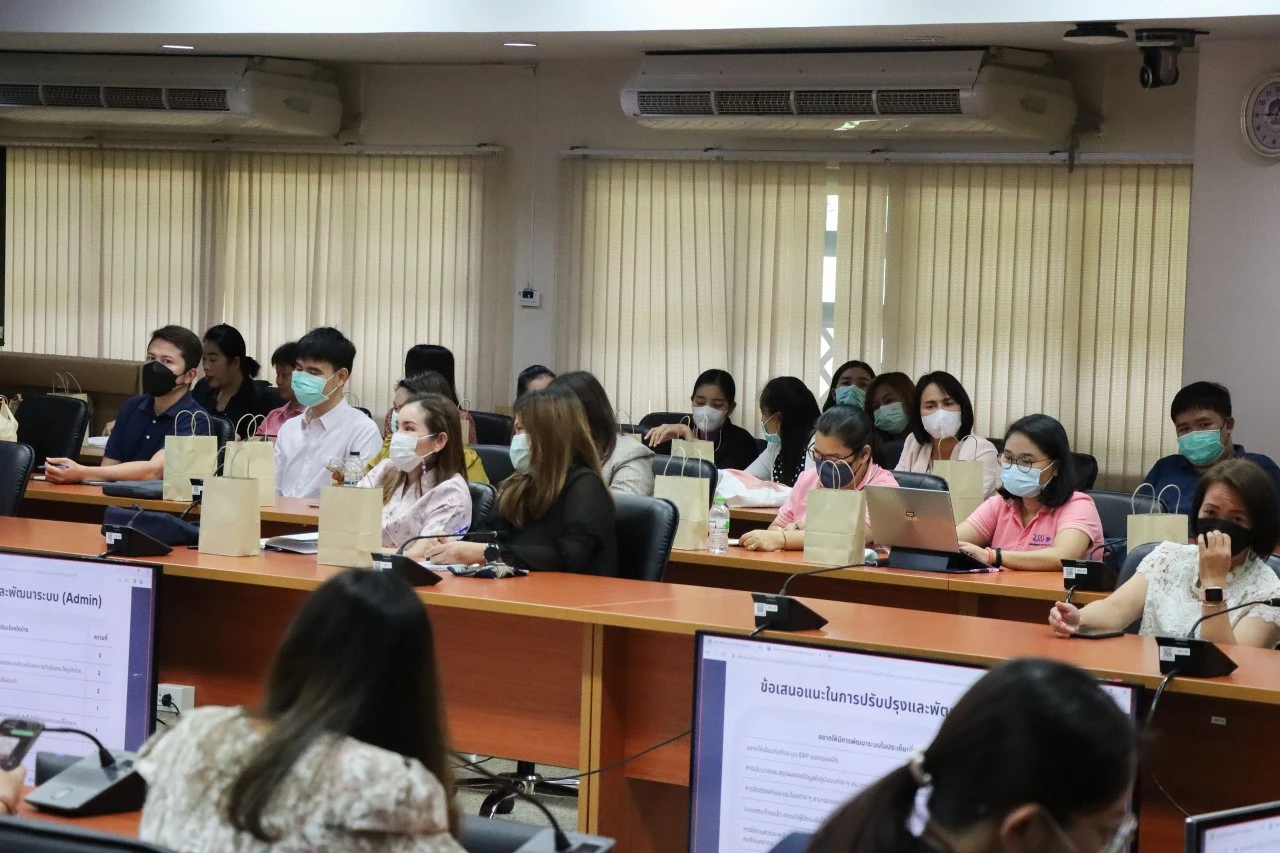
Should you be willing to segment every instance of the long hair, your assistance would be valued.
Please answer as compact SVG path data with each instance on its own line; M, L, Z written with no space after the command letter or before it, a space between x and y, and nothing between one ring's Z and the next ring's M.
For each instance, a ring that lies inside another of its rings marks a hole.
M426 428L431 436L442 432L446 437L446 444L426 466L427 470L435 470L438 484L457 474L465 475L465 463L461 433L459 409L446 397L433 393L418 393L411 395L401 407L401 411L410 406L416 406L422 409ZM381 483L384 505L403 487L412 480L420 485L421 467L408 474L392 466L388 466L382 477Z
M612 455L616 446L620 429L616 414L605 390L594 375L586 371L574 371L559 376L551 383L569 388L578 398L583 408L590 434L602 464Z
M497 504L499 515L518 530L544 517L563 491L570 468L587 467L598 473L601 468L596 448L591 438L582 405L573 391L564 386L553 384L542 390L530 392L516 402L515 412L529 438L531 470L527 473L516 472L501 483Z
M920 409L924 392L929 386L936 384L946 396L951 398L960 407L961 425L954 438L961 441L972 433L975 419L973 407L970 397L960 381L950 373L943 371L934 371L921 377L915 387L914 404L908 411L910 422L909 428L921 447L931 445L933 438L924 427Z
M841 365L833 372L831 386L822 408L823 412L836 404L836 394L840 377L848 370L852 368L860 368L869 374L873 381L877 375L874 369L866 362L857 359L847 361Z
M455 359L450 349L440 345L416 344L407 351L404 364L404 372L406 377L430 371L438 372L447 381L450 391L448 397L457 405L459 401L457 390L455 372Z
M794 485L796 472L801 464L820 413L816 398L804 383L796 377L784 376L769 380L761 391L760 406L779 417L780 423L777 427L781 440L778 458L784 484Z
M942 829L961 832L987 819L998 819L1020 805L1036 802L1066 828L1077 817L1103 809L1118 799L1132 783L1136 767L1137 739L1131 720L1088 674L1067 664L1041 659L1020 659L997 666L981 678L950 711L924 755L922 770L932 778L932 791L927 803L930 820ZM908 824L920 787L908 766L902 766L867 788L838 811L817 831L808 848L809 853L887 853L914 849Z
M451 800L453 789L448 743L431 626L426 609L409 584L393 573L350 570L333 577L308 596L290 625L270 667L259 717L272 725L229 790L226 816L233 827L264 842L272 842L262 820L277 790L306 751L327 735L347 736L418 761L438 779ZM456 835L456 815L451 815L450 828Z

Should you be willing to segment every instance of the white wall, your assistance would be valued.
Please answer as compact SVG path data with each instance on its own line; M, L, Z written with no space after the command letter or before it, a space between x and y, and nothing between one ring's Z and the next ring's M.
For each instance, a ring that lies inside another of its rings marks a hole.
M515 320L513 369L538 361L562 370L575 366L553 364L557 231L557 171L561 152L573 146L634 149L698 149L711 146L739 149L858 149L823 140L736 139L715 135L662 132L641 127L622 115L618 99L619 90L638 62L638 57L610 61L548 62L534 68L507 66L367 66L352 71L351 82L360 118L360 138L371 144L455 145L487 142L505 145L513 229L514 272L511 298ZM1172 153L1190 158L1194 140L1195 56L1185 58L1181 85L1152 93L1137 85L1137 53L1086 57L1067 63L1066 73L1075 81L1079 100L1104 116L1102 135L1081 140L1085 151ZM542 309L516 308L514 290L529 283L543 292Z
M1240 107L1262 74L1280 71L1280 42L1206 42L1201 57L1195 140L1195 173L1192 200L1185 335L1184 378L1187 382L1203 379L1219 380L1233 390L1238 440L1250 449L1280 456L1276 372L1280 354L1280 163L1256 156L1244 141L1240 129Z

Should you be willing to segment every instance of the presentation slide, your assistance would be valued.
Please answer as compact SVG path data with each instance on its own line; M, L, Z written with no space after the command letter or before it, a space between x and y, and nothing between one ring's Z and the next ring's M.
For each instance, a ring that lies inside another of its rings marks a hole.
M951 708L986 671L980 668L903 659L840 650L703 635L701 639L695 724L691 849L696 853L723 851L767 851L790 832L813 832L833 811L882 776L905 763L910 752L927 747ZM1126 686L1104 685L1128 713L1137 699Z
M110 749L137 749L149 734L154 701L152 680L153 568L0 553L0 717L38 720L48 727L73 727L93 733ZM43 734L25 761L30 774L36 751L86 755L94 748L88 740L73 734Z
M1257 853L1280 850L1280 817L1272 816L1221 827L1208 829L1204 832L1201 853Z

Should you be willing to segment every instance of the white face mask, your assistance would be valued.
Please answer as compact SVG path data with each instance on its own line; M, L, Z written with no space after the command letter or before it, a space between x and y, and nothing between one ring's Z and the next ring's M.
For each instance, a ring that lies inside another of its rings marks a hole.
M936 440L940 440L953 437L959 432L962 421L961 413L944 409L939 409L922 418L922 423L927 433Z
M428 438L432 436L421 436L411 433L397 432L392 434L389 449L388 458L395 467L401 471L408 472L422 464L427 456L416 453L419 440L423 438Z
M726 416L726 411L709 406L695 406L692 410L692 417L695 427L704 433L718 430L724 423Z

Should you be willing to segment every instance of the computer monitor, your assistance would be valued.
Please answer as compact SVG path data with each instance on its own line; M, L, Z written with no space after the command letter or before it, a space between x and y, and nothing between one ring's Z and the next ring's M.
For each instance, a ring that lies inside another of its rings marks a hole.
M1185 825L1185 853L1259 853L1263 851L1280 850L1280 801L1189 817Z
M865 787L906 762L909 752L928 747L950 708L986 671L980 667L906 658L798 643L701 633L696 638L691 780L690 853L769 851L790 832L814 832L826 818ZM1100 684L1126 713L1136 716L1140 687L1109 682Z
M109 749L137 750L153 730L156 686L154 644L159 566L125 562L0 550L0 718L37 719L49 727L73 727L91 732ZM25 760L31 784L36 751L83 755L95 749L91 742L74 734L43 734Z

